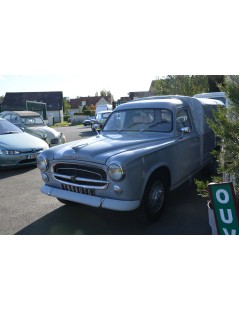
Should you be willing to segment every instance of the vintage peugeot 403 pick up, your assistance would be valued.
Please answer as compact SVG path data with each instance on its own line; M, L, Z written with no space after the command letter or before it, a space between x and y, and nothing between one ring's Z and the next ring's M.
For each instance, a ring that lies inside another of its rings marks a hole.
M138 209L148 221L155 221L159 216L165 201L166 195L196 174L200 170L212 162L211 152L216 146L216 139L213 132L207 124L206 117L212 118L214 109L219 105L224 105L218 100L180 96L154 96L135 100L118 106L111 114L100 133L93 137L67 143L44 151L38 158L38 164L44 184L41 189L42 193L55 197L64 204L72 202L100 208L125 211Z

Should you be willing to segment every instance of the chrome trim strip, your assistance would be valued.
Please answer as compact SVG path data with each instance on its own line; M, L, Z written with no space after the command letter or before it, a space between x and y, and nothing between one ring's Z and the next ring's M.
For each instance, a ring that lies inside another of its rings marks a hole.
M89 179L80 178L76 178L75 180L99 184L105 184L100 186L95 185L97 186L88 185L78 184L70 182L64 181L57 179L57 176L61 178L65 178L67 180L71 180L71 177L69 176L65 176L53 174L53 178L58 182L64 184L73 186L82 188L91 189L106 189L108 187L109 183L108 181L97 181Z

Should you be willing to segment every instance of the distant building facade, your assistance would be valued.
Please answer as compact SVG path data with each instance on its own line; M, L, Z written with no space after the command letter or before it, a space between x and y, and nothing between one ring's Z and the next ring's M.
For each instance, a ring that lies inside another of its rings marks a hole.
M110 96L89 96L87 97L81 97L74 99L70 99L69 103L71 107L70 108L68 111L68 112L70 115L74 115L74 113L80 113L82 112L84 107L85 107L86 105L87 109L91 109L96 110L97 106L104 105L109 104L107 105L112 105L112 97Z
M26 105L27 101L37 102L41 103L45 103L47 108L47 117L53 117L55 123L63 121L63 92L59 91L53 91L49 92L7 92L2 103L2 111L10 110L11 111L18 111L27 110Z

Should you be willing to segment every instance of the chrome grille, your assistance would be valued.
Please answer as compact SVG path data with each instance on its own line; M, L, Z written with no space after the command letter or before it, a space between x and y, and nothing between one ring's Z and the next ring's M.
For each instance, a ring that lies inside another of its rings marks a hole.
M62 184L81 188L90 189L103 189L107 188L109 183L107 180L107 176L106 172L102 169L97 167L74 164L58 163L53 166L53 173L54 179Z
M30 149L26 151L20 153L25 154L35 154L35 153L39 155L39 153L44 149L40 148L41 149Z

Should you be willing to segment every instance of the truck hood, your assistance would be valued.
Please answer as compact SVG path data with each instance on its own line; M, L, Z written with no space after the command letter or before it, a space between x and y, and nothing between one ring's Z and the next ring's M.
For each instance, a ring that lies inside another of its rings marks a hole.
M163 137L159 138L158 136L154 138L151 136L144 134L137 133L132 135L116 134L100 135L87 139L71 142L60 146L54 147L54 152L52 154L54 160L77 160L89 162L93 162L101 164L105 164L108 159L119 154L131 151L135 151L136 152L142 149L145 151L149 148L155 147L159 148L166 144L170 143L175 139ZM51 152L50 148L47 152Z

